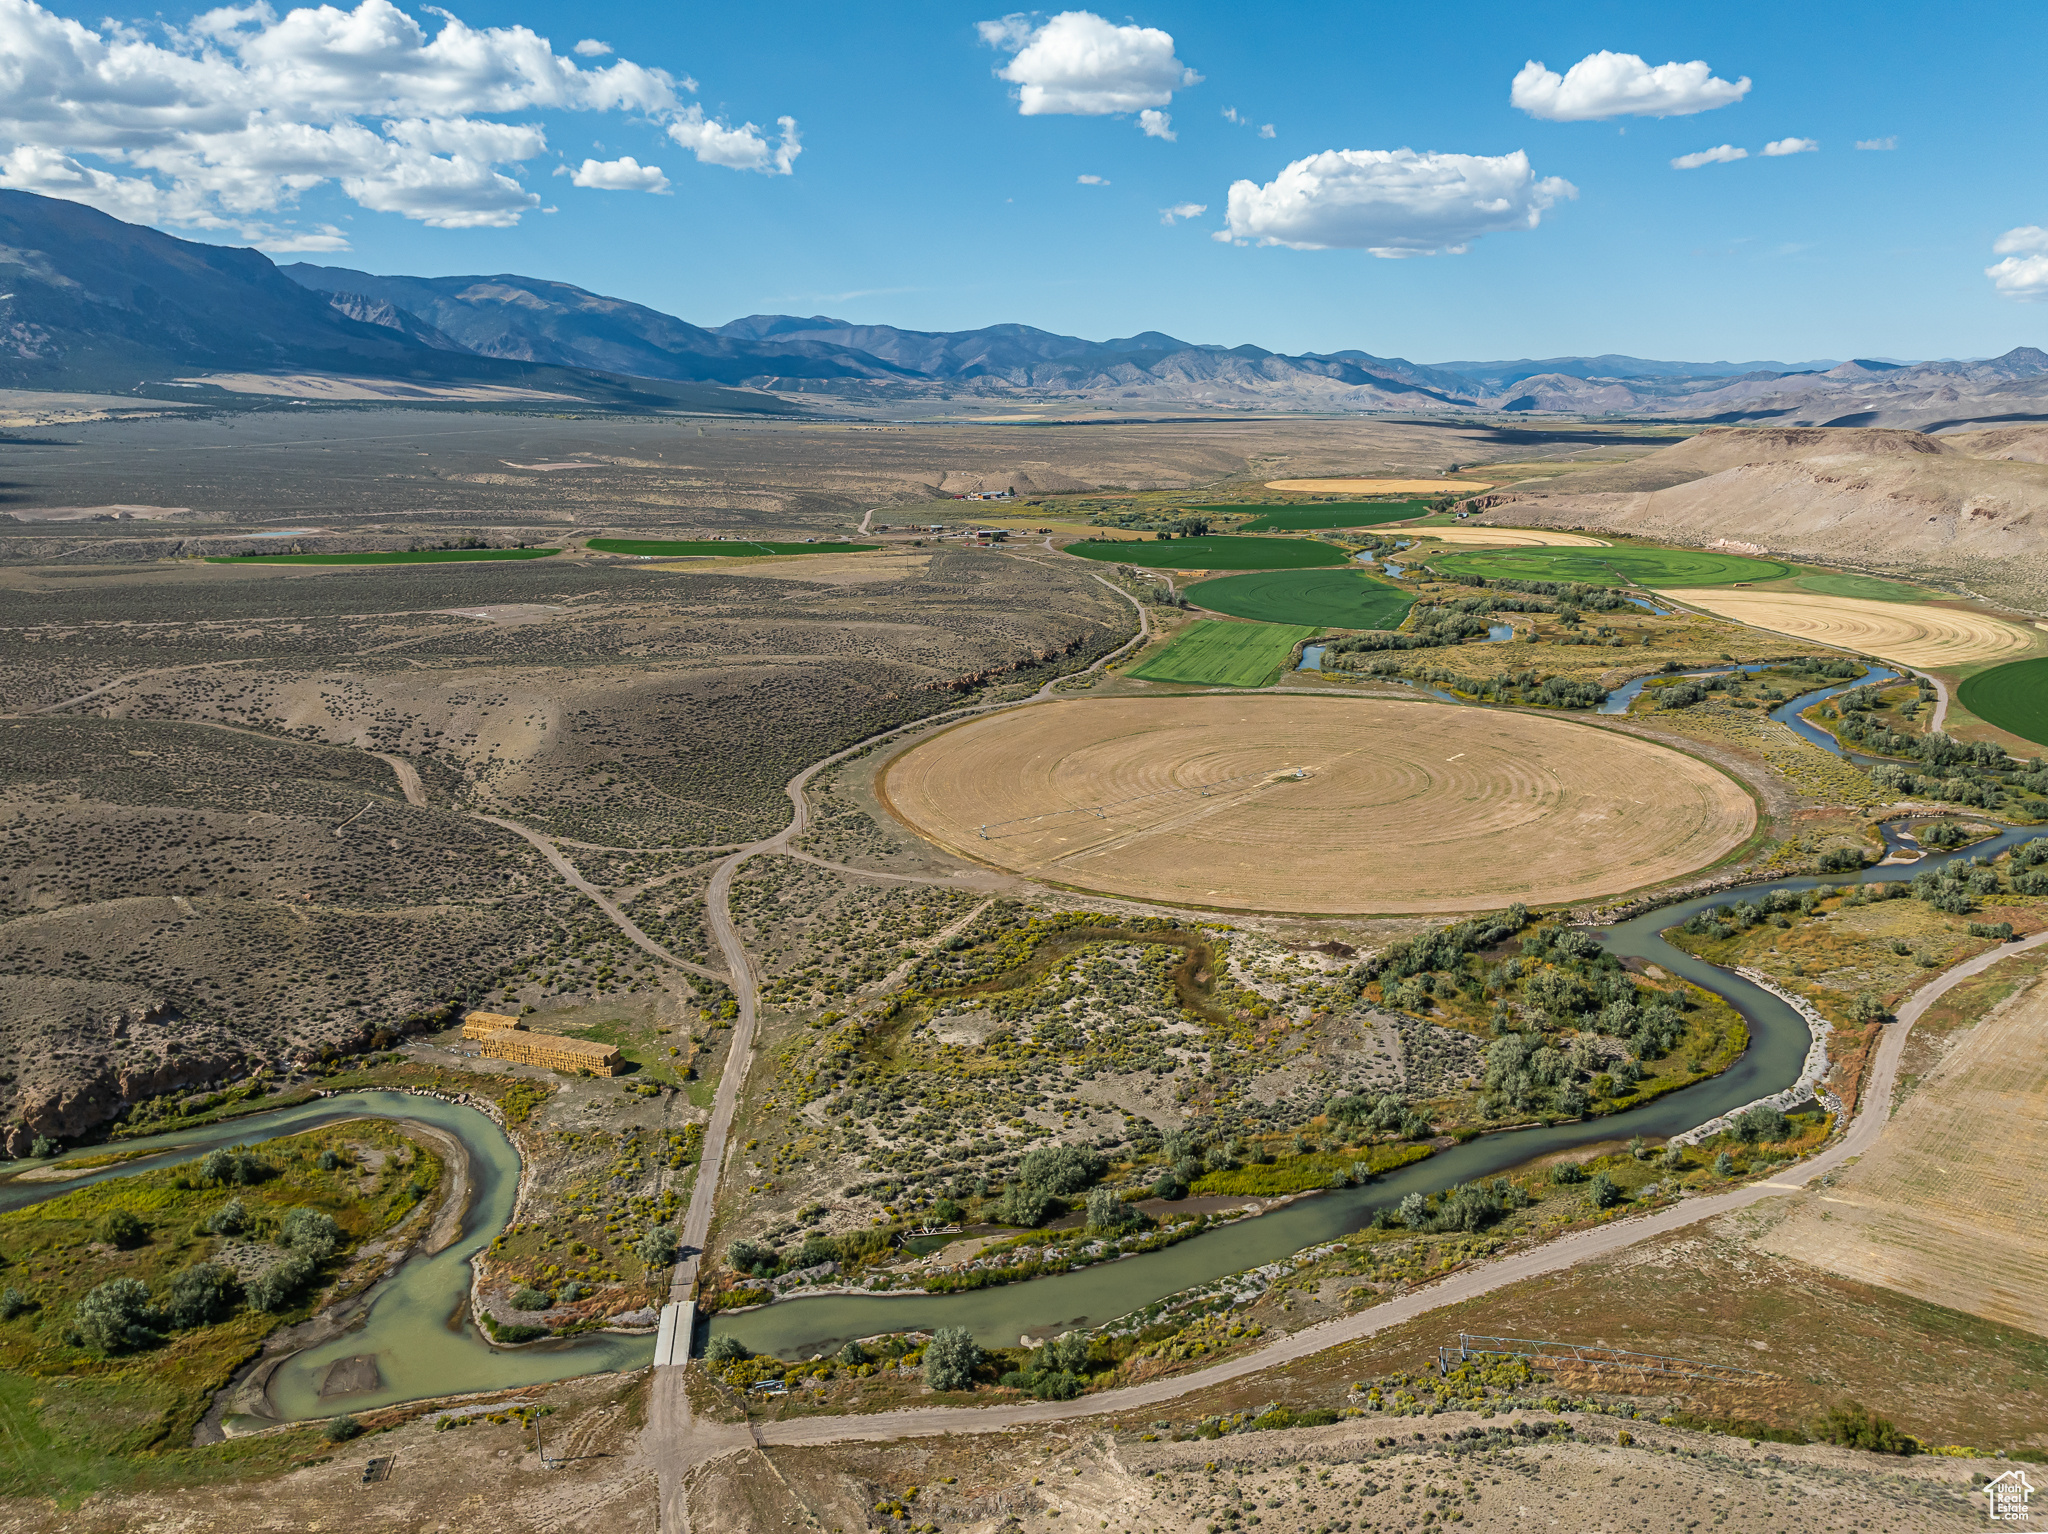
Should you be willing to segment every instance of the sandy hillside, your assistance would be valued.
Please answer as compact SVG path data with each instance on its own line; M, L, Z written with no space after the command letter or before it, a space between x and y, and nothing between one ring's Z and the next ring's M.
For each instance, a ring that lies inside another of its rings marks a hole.
M1704 547L1725 539L1799 559L1904 573L1924 571L2032 612L2048 606L2048 464L2027 457L2048 448L2048 434L2029 428L1936 437L1900 429L1716 428L1633 463L1571 475L1505 497L1487 516L1502 523L1581 527Z

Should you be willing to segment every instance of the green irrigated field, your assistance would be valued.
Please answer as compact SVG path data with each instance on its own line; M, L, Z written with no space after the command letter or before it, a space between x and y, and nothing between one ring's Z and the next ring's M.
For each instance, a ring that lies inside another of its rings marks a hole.
M593 551L650 557L663 556L765 557L769 556L860 552L872 551L881 545L840 542L760 542L733 540L658 540L615 538L590 539L586 546Z
M1145 680L1210 685L1256 687L1268 685L1276 679L1297 644L1318 632L1316 627L1267 623L1249 624L1200 620L1181 633L1163 652L1128 674Z
M1398 627L1413 604L1412 595L1359 570L1316 569L1251 573L1203 581L1186 589L1186 595L1196 606L1233 616L1277 623L1312 623L1320 626L1356 629L1389 629Z
M1367 527L1389 522L1402 521L1425 515L1427 504L1419 500L1396 502L1374 502L1341 504L1245 505L1214 505L1189 508L1196 511L1222 513L1259 512L1259 516L1244 525L1242 530L1248 532L1285 531Z
M1802 591L1818 594L1879 601L1922 602L1936 599L1944 594L1908 584L1862 575L1824 571L1807 573L1791 584Z
M1488 578L1577 582L1610 586L1634 583L1649 587L1667 588L1720 586L1775 580L1793 573L1792 567L1781 562L1715 552L1653 547L1567 548L1547 547L1442 555L1429 560L1432 567L1448 575L1476 575Z
M1964 707L1993 726L2039 744L2048 745L2048 657L2039 657L1996 667L1963 680L1957 696Z
M1065 552L1086 558L1150 568L1226 570L1293 569L1344 564L1351 558L1345 550L1321 541L1210 535L1200 537L1142 541L1080 542L1066 546Z
M211 556L206 562L222 564L255 564L369 566L517 560L539 558L561 552L553 548L473 549L361 552L357 553L252 555L248 556Z

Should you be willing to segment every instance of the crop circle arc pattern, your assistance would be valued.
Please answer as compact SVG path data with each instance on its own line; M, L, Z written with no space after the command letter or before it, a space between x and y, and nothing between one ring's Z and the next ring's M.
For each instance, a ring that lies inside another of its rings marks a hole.
M1693 757L1620 733L1537 715L1392 700L1270 696L1060 700L969 720L911 747L888 764L878 782L884 804L916 832L957 855L1048 882L1103 894L1222 909L1306 913L1444 913L1595 900L1690 873L1743 844L1757 825L1754 801L1733 779Z

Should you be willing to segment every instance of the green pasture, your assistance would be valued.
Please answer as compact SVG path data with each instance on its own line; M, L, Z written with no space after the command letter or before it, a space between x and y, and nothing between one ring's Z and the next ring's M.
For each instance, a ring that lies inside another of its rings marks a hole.
M1188 508L1194 511L1213 513L1259 513L1241 529L1247 532L1310 530L1366 527L1423 516L1428 504L1417 499L1408 501L1331 504L1210 505Z
M1345 550L1320 541L1209 535L1200 537L1137 541L1079 542L1065 546L1065 552L1093 560L1131 564L1138 567L1222 570L1290 569L1344 564L1351 558Z
M1248 624L1203 620L1190 625L1162 652L1128 674L1146 680L1195 684L1258 687L1272 683L1290 658L1295 645L1319 632L1312 626L1262 623Z
M593 551L638 556L672 556L757 557L872 551L881 545L840 542L763 542L732 540L659 540L616 538L590 539L585 546Z
M1475 575L1487 578L1573 582L1610 586L1633 584L1656 588L1705 587L1776 580L1793 573L1792 567L1781 562L1716 552L1639 546L1613 547L1548 547L1446 554L1428 559L1431 567L1446 575Z
M206 562L220 564L263 564L341 566L399 565L537 559L561 552L553 548L519 548L515 549L463 549L311 554L291 553L239 556L209 556Z
M1857 599L1902 602L1924 602L1942 595L1921 587L1864 575L1814 570L1803 574L1787 586L1804 592Z
M1397 629L1414 603L1411 595L1360 570L1315 569L1311 570L1261 572L1207 580L1188 587L1184 593L1196 606L1237 617L1276 623L1310 623L1323 627L1358 629Z
M1958 688L1958 700L1967 710L1994 726L2037 744L2048 745L2048 657L2038 657L1995 667L1965 679Z

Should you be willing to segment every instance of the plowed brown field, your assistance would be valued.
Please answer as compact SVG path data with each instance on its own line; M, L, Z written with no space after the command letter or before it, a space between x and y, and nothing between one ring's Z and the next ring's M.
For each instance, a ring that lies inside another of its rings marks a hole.
M2038 1334L2048 1313L2048 1227L2041 1221L2040 1192L2048 1167L2048 985L2037 985L2002 1004L1965 1036L1898 1111L1876 1148L1838 1175L1833 1187L1806 1201L1759 1244L1770 1250L1861 1280Z
M1762 589L1723 589L1688 589L1681 594L1686 603L1751 626L1835 646L1926 670L2022 658L2036 647L2036 637L2019 625L1964 609Z
M1596 727L1525 714L1392 700L1204 697L1074 700L1030 706L964 723L904 752L882 774L883 801L913 829L959 855L1017 872L1100 893L1227 909L1335 913L1447 912L1589 900L1659 882L1704 866L1744 842L1757 821L1751 796L1730 778L1689 756Z

